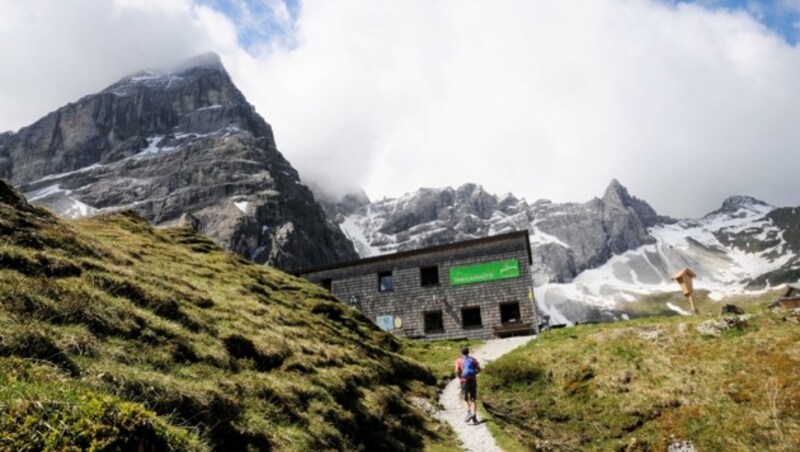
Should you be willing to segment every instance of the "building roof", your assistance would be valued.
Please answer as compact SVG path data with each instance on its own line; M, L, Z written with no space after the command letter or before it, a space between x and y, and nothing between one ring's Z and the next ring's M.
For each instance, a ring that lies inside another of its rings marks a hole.
M784 294L782 298L792 298L796 296L795 294L796 292L800 292L800 282L796 282L798 283L790 283L786 285L786 289Z
M529 264L532 264L532 255L529 234L527 230L522 230L509 233L501 234L477 239L455 242L448 244L429 247L412 250L404 251L361 259L326 265L305 269L301 269L295 272L296 275L300 275L366 264L370 264L393 260L431 253L435 252L448 251L467 248L480 244L485 244L495 242L499 242L511 239L525 239L527 253Z
M687 275L692 278L696 277L696 275L692 270L688 268L684 268L672 276L672 279L677 279L685 275Z

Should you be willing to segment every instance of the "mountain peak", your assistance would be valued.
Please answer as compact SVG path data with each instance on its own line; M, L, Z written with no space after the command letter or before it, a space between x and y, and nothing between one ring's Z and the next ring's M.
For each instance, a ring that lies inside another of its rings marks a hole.
M724 200L721 207L713 213L731 213L739 211L740 209L757 210L765 208L771 208L770 204L750 196L737 195L735 196L730 196Z
M118 82L98 94L90 94L61 108L11 136L0 135L0 176L8 179L28 195L32 202L49 207L64 216L79 217L105 210L132 209L155 224L173 224L186 212L198 219L200 231L233 252L260 263L267 262L286 270L352 259L357 254L340 230L330 223L308 189L301 184L297 172L279 152L270 127L233 83L216 54L204 54L181 63L173 72L143 71Z
M626 187L625 187L616 179L612 179L605 192L602 200L608 204L613 204L626 207L630 204L631 198Z
M219 55L213 52L207 52L190 58L177 66L173 71L174 73L184 72L192 69L199 68L217 69L219 70L226 71Z
M191 58L179 64L169 71L150 69L138 71L123 78L107 88L102 92L110 92L119 96L129 95L139 91L144 87L158 89L176 89L190 80L196 80L200 78L212 77L227 81L228 84L233 85L217 53L209 52Z
M660 223L667 223L675 221L668 217L659 216L653 208L646 202L629 194L628 190L616 179L612 179L604 194L602 200L606 207L616 208L620 208L624 210L632 209L646 227L650 227Z

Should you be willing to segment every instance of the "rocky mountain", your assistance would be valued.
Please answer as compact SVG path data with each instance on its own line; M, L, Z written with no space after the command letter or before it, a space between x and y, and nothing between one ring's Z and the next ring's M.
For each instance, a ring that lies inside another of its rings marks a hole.
M610 257L655 241L646 229L651 226L675 221L658 215L647 203L629 195L627 189L614 179L601 200L597 198L583 204L572 203L557 204L543 199L531 204L510 194L498 196L489 193L477 184L466 184L456 189L451 188L435 189L424 188L397 199L386 199L373 203L367 203L365 198L358 210L353 209L351 198L347 208L327 209L329 213L339 213L334 218L348 237L353 241L361 256L375 255L482 237L517 230L529 229L534 257L534 279L537 284L553 282L568 282L585 269L593 268L606 262ZM354 213L342 215L341 210Z
M21 189L32 202L49 207L62 216L75 218L113 210L132 209L159 226L173 224L188 213L190 223L224 247L259 263L265 262L286 269L323 264L357 257L351 244L334 224L330 223L308 188L301 183L297 173L276 148L271 127L260 117L231 80L217 56L212 53L189 60L171 72L145 71L127 77L101 91L65 106L13 134L0 134L0 175Z
M724 201L721 208L699 219L677 220L658 215L646 202L631 195L623 185L613 179L602 197L583 203L555 203L545 200L529 203L510 194L497 196L472 183L457 188L423 189L396 199L365 202L355 210L350 199L347 209L328 210L363 257L526 229L530 232L533 260L532 270L537 301L540 309L558 323L621 318L630 314L632 303L654 293L675 292L677 287L670 277L677 270L689 266L699 275L695 285L716 297L764 289L800 279L800 211L792 208L776 208L751 197L735 196Z

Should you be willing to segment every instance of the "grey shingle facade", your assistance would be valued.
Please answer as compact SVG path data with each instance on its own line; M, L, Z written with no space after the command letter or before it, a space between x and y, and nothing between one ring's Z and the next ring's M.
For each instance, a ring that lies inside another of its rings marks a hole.
M397 335L415 338L438 339L466 338L485 339L493 336L496 328L503 326L516 328L527 325L534 329L537 321L532 289L530 245L527 230L491 237L364 259L331 266L321 267L299 272L302 277L329 288L337 298L356 307L383 328ZM451 269L458 271L476 264L497 263L501 261L517 261L519 276L483 282L466 283L450 280Z

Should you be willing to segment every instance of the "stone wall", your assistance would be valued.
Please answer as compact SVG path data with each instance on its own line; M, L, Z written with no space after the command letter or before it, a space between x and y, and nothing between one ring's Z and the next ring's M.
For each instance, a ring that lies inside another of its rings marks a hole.
M421 251L396 257L391 255L341 267L307 273L302 276L316 283L330 280L332 293L346 303L353 304L374 321L380 316L390 315L402 319L402 326L390 330L396 335L437 339L470 338L485 339L493 336L493 327L501 324L500 305L509 302L519 302L521 322L536 324L527 242L524 236L517 235L506 240L488 242L480 239L456 248L437 247L429 252ZM520 276L516 278L455 286L451 286L449 274L450 267L489 262L514 258L519 261ZM480 307L482 325L478 327L462 328L462 308ZM435 333L424 331L424 314L433 311L441 311L444 331ZM439 285L422 286L420 267L438 266ZM394 290L383 292L379 291L378 273L392 271Z

